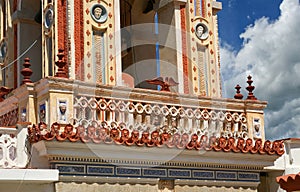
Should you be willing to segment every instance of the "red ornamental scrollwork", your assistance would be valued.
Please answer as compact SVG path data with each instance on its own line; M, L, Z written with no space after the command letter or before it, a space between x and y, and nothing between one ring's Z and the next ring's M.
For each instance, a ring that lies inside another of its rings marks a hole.
M78 142L79 140L84 143L93 143L98 144L102 143L109 144L125 145L130 146L134 145L138 146L155 147L161 147L165 146L169 148L174 148L191 150L220 151L226 152L245 153L257 154L280 155L284 154L284 150L283 141L276 141L272 142L268 140L264 142L260 139L256 140L255 142L250 138L246 140L242 138L236 139L232 137L228 138L223 137L217 138L215 136L209 137L205 135L199 137L196 133L191 136L184 134L181 135L177 133L173 135L169 133L160 133L157 131L140 133L139 131L135 130L131 132L124 126L122 130L118 127L112 128L110 129L105 126L102 127L96 127L90 126L86 128L82 126L75 127L69 124L63 127L57 123L53 123L50 130L47 130L47 126L45 123L41 123L28 128L28 130L30 141L33 143L43 140L49 141L57 139L55 140L62 142L67 140L73 142ZM102 123L106 126L107 123Z

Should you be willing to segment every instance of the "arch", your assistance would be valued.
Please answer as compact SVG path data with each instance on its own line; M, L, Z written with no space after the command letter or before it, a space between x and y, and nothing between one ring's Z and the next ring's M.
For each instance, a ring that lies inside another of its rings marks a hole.
M37 81L42 78L42 25L35 20L36 15L41 11L41 0L14 0L17 6L16 7L18 13L22 18L16 21L16 27L18 32L17 35L17 51L16 55L21 55L29 46L34 45L25 55L18 60L18 75L17 84L19 85L23 78L20 74L24 60L25 57L29 57L31 64L35 66L35 70L31 78L32 82Z
M155 42L150 42L138 45L137 42L144 41L146 42L149 37L152 41L155 35L153 30L154 17L155 13L152 9L145 12L147 5L151 0L147 1L135 0L120 0L120 10L121 42L122 72L128 73L130 75L134 78L135 87L140 88L149 88L149 86L145 80L147 79L151 79L157 76L156 55ZM151 37L150 37L144 33L150 33ZM147 29L144 28L140 26L147 26Z

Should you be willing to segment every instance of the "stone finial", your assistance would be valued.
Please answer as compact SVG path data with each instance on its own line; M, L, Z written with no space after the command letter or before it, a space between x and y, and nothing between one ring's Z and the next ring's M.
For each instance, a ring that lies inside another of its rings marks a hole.
M250 74L247 78L249 79L247 80L248 86L246 88L247 91L248 89L248 94L247 99L250 100L256 100L258 99L254 96L253 91L255 88L256 87L251 85L253 82L252 77Z
M24 76L23 79L22 84L28 83L32 83L31 78L30 80L30 76L31 76L33 72L29 67L31 66L30 61L30 59L29 58L25 58L24 61L23 66L25 67L21 70L21 74Z
M243 97L243 96L240 92L241 87L237 84L235 88L236 90L236 94L234 96L235 99L242 99Z
M55 77L67 78L67 75L64 69L64 68L66 64L66 62L64 60L64 55L65 57L64 51L65 50L60 48L58 51L57 57L58 55L58 61L55 62L55 64L58 68L58 72L57 70Z

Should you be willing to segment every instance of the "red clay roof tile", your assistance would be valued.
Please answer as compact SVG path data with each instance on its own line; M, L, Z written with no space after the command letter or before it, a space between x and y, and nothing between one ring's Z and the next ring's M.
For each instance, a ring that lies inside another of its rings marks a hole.
M280 187L288 192L299 190L300 190L300 172L297 174L290 174L282 176L276 177L276 182L280 184Z
M189 150L196 150L217 151L241 153L261 154L276 155L280 155L284 154L284 150L283 141L273 141L275 142L267 141L263 142L260 138L254 142L252 139L234 138L226 138L222 137L218 138L213 136L209 137L205 135L199 136L194 133L191 137L187 134L178 134L160 133L156 130L151 133L147 132L140 133L139 131L134 130L130 132L127 128L121 130L116 128L94 127L90 126L86 129L81 126L75 128L76 132L73 131L74 127L70 124L65 126L62 133L58 133L62 126L57 123L52 124L50 131L46 131L47 125L41 122L38 126L34 125L28 129L30 140L33 143L37 142L41 140L52 141L50 140L64 141L68 140L72 142L80 141L85 143L92 142L97 144L100 143L126 145L128 146L135 145L139 146L156 147L166 146L170 148L175 148L181 149L185 148Z

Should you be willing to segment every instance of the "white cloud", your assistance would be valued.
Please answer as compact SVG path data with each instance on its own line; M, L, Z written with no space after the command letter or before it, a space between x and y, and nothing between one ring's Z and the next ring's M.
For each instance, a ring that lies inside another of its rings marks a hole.
M234 6L236 0L229 0L228 3L228 7L231 8Z
M300 128L299 124L300 120L300 97L292 100L284 103L284 104L280 110L276 110L268 111L265 116L265 120L269 122L268 124L269 128L267 134L270 139L285 138L295 137L295 136L299 137L300 135Z
M244 41L242 49L235 53L228 45L221 47L221 62L225 88L226 96L231 98L234 94L234 85L239 84L246 88L246 78L248 74L252 75L256 89L254 90L255 96L261 100L267 100L269 103L266 113L266 136L273 139L285 137L300 137L300 44L300 9L299 0L284 0L280 6L281 14L277 20L271 22L268 18L264 17L255 21L255 23L247 27L245 31L240 36ZM248 95L244 91L244 96Z

